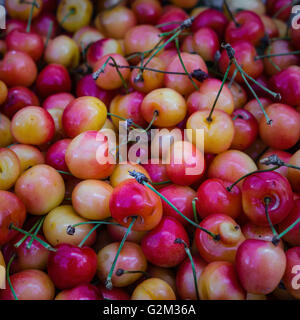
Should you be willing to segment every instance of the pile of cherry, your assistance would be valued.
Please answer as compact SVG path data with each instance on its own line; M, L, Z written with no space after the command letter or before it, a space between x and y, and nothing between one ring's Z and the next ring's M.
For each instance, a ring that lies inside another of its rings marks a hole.
M0 285L0 300L84 300L141 300L300 299L300 32L296 18L291 15L294 0L225 0L221 8L200 7L197 0L130 0L126 1L56 0L10 0L6 2L7 20L0 41ZM142 143L120 143L114 155L110 152L111 142L107 135L111 131L118 133L120 123L129 134L136 128L148 138ZM136 155L136 161L120 159L122 145L127 147L127 155ZM158 150L155 156L148 151L150 145ZM150 135L150 129L160 129L156 135ZM199 132L204 132L204 146L201 138ZM195 173L192 168L205 168Z

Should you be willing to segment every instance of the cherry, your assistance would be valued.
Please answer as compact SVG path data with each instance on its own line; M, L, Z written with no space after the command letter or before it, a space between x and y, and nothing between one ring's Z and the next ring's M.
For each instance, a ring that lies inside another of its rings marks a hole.
M138 218L133 226L133 230L138 231L146 231L151 230L159 224L162 216L162 204L160 198L151 190L132 179L127 179L119 185L115 187L110 199L110 204L109 204L111 215L117 222L124 226L128 227L130 223L130 217L137 216ZM128 193L132 195L132 197L128 197Z
M230 182L214 178L216 179L208 179L201 184L197 192L197 197L198 199L196 203L198 211L198 214L202 219L212 214L217 213L222 213L227 215L234 219L238 218L242 212L242 195L240 189L236 185L230 192L226 189L232 184Z
M51 146L48 150L45 157L46 164L57 170L61 171L68 172L68 168L65 161L65 154L68 147L71 142L71 139L64 139L58 141Z
M16 19L9 19L6 23L6 31L8 35L11 31L12 31L16 29L24 31L26 30L26 23L23 21Z
M64 110L68 105L70 103L75 100L75 98L72 94L65 92L67 93L62 93L54 94L45 99L43 103L43 108L49 111L52 109L60 109Z
M274 20L270 17L264 14L262 15L260 15L260 17L264 25L266 35L271 39L272 38L280 37L279 36L279 31L277 26Z
M141 246L144 253L148 261L155 265L162 267L168 268L177 266L183 261L185 257L185 253L184 246L180 244L175 243L175 240L179 238L185 241L185 243L189 243L189 239L187 234L184 228L180 222L174 218L169 216L170 217L163 217L159 225L157 226L151 231L142 239Z
M246 296L246 292L245 291L240 284L233 264L229 262L218 261L208 264L203 270L198 283L199 293L202 300L245 300Z
M188 1L182 0L171 0L172 3L177 6L181 8L185 8L188 9L196 6L197 2L196 0L186 0Z
M8 283L6 283L6 289L0 291L0 300L53 300L55 295L55 287L49 276L44 272L39 270L32 269L26 270L13 274L10 278L11 284L14 290L15 297Z
M295 192L299 192L300 190L300 184L299 186L300 177L299 170L291 168L288 168L287 175L287 177L292 186L292 187ZM290 159L289 164L297 167L298 166L300 165L300 152L298 149L298 151L294 153Z
M159 1L157 0L135 0L132 4L132 9L137 19L140 24L144 23L145 24L156 24L162 13L163 9Z
M98 287L104 300L130 300L130 297L127 292L119 288L113 288L110 290L106 289L106 287L100 284Z
M291 38L293 39L291 39L293 47L298 50L300 49L299 38L300 40L300 34L299 29L293 29L295 28L291 29Z
M253 99L249 101L244 105L244 109L252 114L256 119L259 122L263 116L263 112L256 99ZM266 98L260 98L260 101L262 105L265 109L270 105L272 104L272 101Z
M157 23L160 26L160 30L165 33L165 32L169 32L173 30L185 20L189 18L187 14L183 9L175 7L172 6L161 15ZM173 24L173 22L178 22L178 25L177 23Z
M3 148L8 146L12 144L13 143L13 139L10 128L11 126L11 122L4 114L0 114L0 148Z
M159 162L159 159L151 159L154 161L150 161L148 164L144 164L142 165L146 170L149 175L149 177L153 183L160 183L164 182L169 181L169 176L168 178L167 172L166 165ZM157 189L159 189L163 187L164 186L156 185Z
M289 19L291 11L292 1L288 0L267 0L267 4L266 5L267 11L270 16L275 16L279 19L286 21Z
M152 265L149 265L147 271L147 276L151 278L157 278L162 280L166 282L170 285L176 295L177 292L176 283L176 278L175 280L176 275L173 269L168 269Z
M96 28L90 26L81 27L78 31L73 34L73 39L77 44L81 50L82 53L84 58L86 58L85 54L89 47L91 45L95 42L104 38L104 35L97 30Z
M68 244L61 244L56 247L56 252L52 252L49 254L48 265L48 273L57 288L62 289L69 289L73 288L78 285L90 282L93 278L96 273L97 265L97 258L96 254L92 249L87 247L81 248Z
M299 263L300 251L300 247L298 246L299 247L294 247L289 249L286 253L286 257L287 263L284 276L283 279L285 286L287 290L294 298L299 299Z
M48 11L44 11L46 12L43 12L33 21L32 26L35 32L43 37L47 37L49 32L49 38L51 39L58 35L58 34L60 30L59 24L54 14ZM45 5L42 6L45 7Z
M9 16L14 19L18 19L23 21L27 21L31 13L30 13L33 7L32 18L38 17L40 13L41 13L43 5L43 0L36 0L36 6L27 5L29 4L27 3L21 3L20 0L12 0L7 3L5 7Z
M236 256L236 266L239 279L244 289L248 292L254 294L268 294L275 290L284 274L286 266L286 257L283 249L278 246L274 246L272 242L262 240L248 239L243 242L238 248Z
M242 108L247 102L248 98L246 90L240 85L236 82L233 82L231 86L229 88L232 94L234 101L234 105L235 109Z
M0 170L1 168L0 175L0 190L8 190L13 187L21 173L21 166L20 161L15 153L9 149L5 148L1 148L0 151Z
M69 300L67 301L74 300L102 300L101 294L99 289L95 286L90 284L82 284L70 289L61 291L56 295L55 300Z
M107 231L109 235L112 240L117 242L121 242L125 234L126 234L127 228L120 225L108 224L107 227ZM146 232L139 231L135 231L131 230L129 234L128 233L127 241L133 242L139 244L140 244L143 237L145 236Z

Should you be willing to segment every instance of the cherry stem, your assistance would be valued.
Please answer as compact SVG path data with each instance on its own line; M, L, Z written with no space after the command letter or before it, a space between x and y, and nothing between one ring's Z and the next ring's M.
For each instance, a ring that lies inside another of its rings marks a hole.
M43 224L46 217L47 216L45 216L41 218L37 227L33 235L36 236L37 236L37 235L41 228ZM32 237L31 239L27 246L27 249L30 249L34 240Z
M275 69L280 72L281 70L281 69L274 61L271 57L268 57L269 62L270 62ZM272 48L270 45L267 50L267 54L270 54L270 52Z
M194 282L196 294L197 300L201 300L200 299L197 282L197 277L196 270L193 258L190 250L188 246L185 241L179 238L177 238L174 243L179 244L183 244L184 246L184 248L190 260L193 273Z
M284 5L274 14L272 18L273 18L273 19L278 17L282 12L291 6L292 6L298 3L300 1L298 0L294 0L290 3L287 3Z
M101 221L89 221L78 223L73 225L69 225L66 230L67 234L72 235L74 235L76 230L74 229L77 227L83 225L91 224L102 225L112 225L121 226L120 224L108 221L104 221L105 220Z
M278 155L272 154L274 155L271 155L267 158L261 160L260 162L261 164L270 165L275 165L279 167L286 167L298 170L300 170L300 167L296 166L286 163L277 156Z
M159 182L152 182L150 183L154 186L158 186L165 185L173 182L170 180L167 181Z
M112 60L115 67L118 73L118 74L122 81L122 83L125 89L126 93L128 93L128 86L118 66L118 65L115 60L112 56L109 56L108 58L101 68L100 68L95 72L93 74L93 79L96 80L98 79L101 73L104 73L106 67L109 61Z
M230 193L233 188L233 187L246 178L254 174L259 173L268 172L277 170L277 169L281 167L280 166L276 166L274 167L269 169L261 170L254 171L247 174L243 176L236 181L230 186L226 188Z
M153 117L147 128L144 130L147 132L150 130L153 124L157 119L158 115L159 117L159 113L156 109L153 114Z
M288 228L278 235L278 234L274 237L272 241L274 243L275 241L275 243L279 241L282 237L292 230L296 225L300 223L300 218L298 218L295 222L288 227Z
M130 218L132 218L132 220L121 242L115 257L109 273L106 279L105 284L105 285L108 290L112 290L113 287L112 282L112 276L117 263L118 258L123 247L129 234L130 234L131 230L137 219L136 215Z
M233 21L236 27L239 28L240 26L240 25L236 20L233 13L226 0L224 0L224 4L226 8L226 9L228 12L232 21Z
M238 69L235 69L233 75L230 80L228 84L228 88L230 89L231 88L234 81L238 72Z
M63 18L60 23L62 25L63 27L63 25L67 20L70 16L76 13L76 10L73 8L71 8L68 12Z
M120 268L120 269L117 270L115 274L118 276L121 276L125 274L141 274L148 278L152 277L150 275L150 274L144 271L140 270L125 270Z
M152 49L144 51L145 52L137 52L133 53L126 57L126 60L130 60L136 58L136 57L140 57L141 59L147 57L147 55L153 52L157 48L161 45L164 40L163 37Z
M184 70L186 75L190 80L196 90L200 90L199 89L197 85L190 74L187 70L181 55L180 49L178 35L175 39L175 43L178 56L181 64Z
M48 250L51 251L56 252L57 250L47 243L36 236L19 228L18 228L12 224L11 224L9 228L19 232L28 236L29 237L31 237L38 242L44 247Z
M6 277L10 288L15 300L19 300L14 289L10 279L10 268L12 263L16 256L16 254L13 254L7 266L6 271Z
M199 200L196 196L192 201L192 205L193 209L194 219L197 224L199 224L198 215L196 206L196 202Z
M21 240L14 245L16 247L14 248L19 248L28 237L26 234ZM29 231L31 234L39 224L40 222L40 221L39 219Z
M213 113L219 98L226 81L228 77L229 72L233 62L234 61L230 60L229 64L225 73L223 79L222 83L215 100L210 112L210 113L207 119L208 122L212 122L213 119L212 118Z
M176 24L179 25L183 22L181 21L172 21L168 22L154 26L157 28L161 28L165 26L174 25Z
M281 53L273 54L269 54L258 56L255 57L255 61L259 60L260 59L276 57L283 56L293 55L297 55L300 54L300 50L298 51L294 51Z
M33 16L34 9L35 7L39 8L38 3L37 5L36 0L32 0L34 1L29 4L31 4L31 8L30 12L27 26L26 31L28 33L29 33L31 29L31 25Z
M140 129L144 130L144 128L143 128L137 124L132 121L131 119L127 119L121 116L111 113L108 112L107 115L111 117L114 117L120 120L129 122L130 126L133 126Z
M50 40L53 29L53 21L50 21L50 24L48 30L46 39L45 44L45 49L48 45L49 41Z
M82 247L89 238L93 232L97 230L101 225L104 225L102 224L96 224L89 232L80 243L78 246L80 248Z
M58 170L56 170L58 173L67 175L72 176L74 176L69 172Z
M268 209L268 207L271 201L271 198L270 197L266 197L264 200L265 211L266 217L268 221L270 227L275 238L278 235L276 229L275 229L270 217Z

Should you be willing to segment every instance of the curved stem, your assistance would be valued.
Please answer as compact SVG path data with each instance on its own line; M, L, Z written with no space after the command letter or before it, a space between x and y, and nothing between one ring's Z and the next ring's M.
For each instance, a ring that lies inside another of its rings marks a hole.
M133 226L137 219L137 217L132 217L132 220L121 242L115 257L113 262L109 273L106 279L105 285L107 289L111 290L113 288L112 281L112 276L117 263L118 258L123 247L129 234L130 233Z
M60 23L61 26L63 26L63 25L67 20L70 16L76 13L76 10L73 8L71 8L68 12L63 18Z
M12 263L16 256L16 254L13 254L13 255L10 260L7 266L6 271L6 277L12 293L14 297L15 300L18 300L18 298L12 285L10 278L10 268Z
M153 117L147 128L144 130L147 132L150 130L153 124L157 119L158 115L159 117L159 113L156 109L153 114Z
M196 199L195 197L192 201L192 205L193 209L194 219L197 224L199 224L198 215L196 205L196 201L200 200L196 197Z
M41 218L37 227L33 235L36 236L37 236L37 235L43 224L46 217L47 216L45 216ZM31 239L27 246L27 249L30 249L34 240L32 237Z
M268 207L271 201L271 198L267 197L264 200L265 209L265 213L270 227L275 238L278 235L276 229L275 229L270 217L268 209Z

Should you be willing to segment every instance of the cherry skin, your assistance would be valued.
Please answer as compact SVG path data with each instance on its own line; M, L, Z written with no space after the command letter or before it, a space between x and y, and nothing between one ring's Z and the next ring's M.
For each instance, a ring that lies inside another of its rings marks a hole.
M242 212L242 195L240 189L236 185L230 192L226 189L232 184L230 182L214 178L216 179L208 179L201 184L197 192L197 196L198 200L196 203L198 211L198 214L202 219L212 214L217 213L222 213L227 215L234 219L240 216Z
M96 180L86 180L79 183L75 188L72 193L72 203L76 212L84 218L91 220L103 220L110 217L109 204L109 200L112 193L113 189L110 185L104 182Z
M79 216L74 210L72 206L67 206L63 206L57 207L48 213L44 222L43 227L43 232L48 242L53 246L60 244L69 244L74 246L78 246L92 229L94 227L91 225L84 224L75 227L75 233L72 235L68 234L67 231L68 227L80 223L89 221ZM86 246L91 246L95 242L96 236L96 232L93 232L90 236L85 243Z
M287 21L289 19L291 11L292 2L289 0L268 0L266 5L267 11L270 16L273 16L280 10L277 18L283 20L283 21ZM285 10L281 10L284 6ZM290 3L290 7L285 5L289 5Z
M195 239L197 248L200 254L207 262L220 261L226 261L234 263L237 250L239 246L245 239L244 235L242 234L240 226L231 218L229 216L222 214L211 214L203 220L200 224L201 227L212 232L213 233L220 236L220 240L214 240L211 235L208 234L201 229L197 229L195 235Z
M248 111L249 112L255 117L258 122L259 124L259 122L263 116L263 112L256 99L253 99L249 101L244 105L244 110ZM260 98L261 103L265 109L270 105L272 104L272 101L270 99L266 98Z
M279 233L283 232L297 220L300 218L300 201L299 199L294 202L294 207L287 217L278 225L278 229ZM298 223L295 227L286 234L283 237L283 241L284 240L289 244L292 246L300 246L300 242L299 229L300 224Z
M40 104L38 97L36 96L34 92L27 88L25 87L19 86L17 87L13 87L8 90L8 93L7 98L5 102L2 107L2 111L5 115L11 119L15 114L16 113L23 108L29 106L39 106Z
M15 114L12 120L11 128L12 134L14 138L17 142L25 144L40 145L44 144L52 140L55 132L55 125L52 117L47 111L42 108L38 107L25 107L19 111Z
M176 287L179 295L181 299L186 300L197 300L193 271L190 259L186 258L180 265L177 271L176 276ZM197 281L198 281L207 263L198 256L193 256L193 261L195 266L196 274Z
M155 161L150 160L148 164L144 164L142 165L146 170L152 182L156 183L169 181L169 178L167 174L166 165L161 163L160 163L159 159L152 159ZM159 189L163 187L164 186L156 186L157 189Z
M115 268L115 271L112 276L112 281L113 287L126 287L131 284L138 280L142 275L142 273L125 273L120 276L115 273L120 269L127 271L146 271L147 267L147 261L140 246L134 243L130 242L125 242L117 261ZM115 242L108 245L99 251L97 255L98 262L97 269L97 274L101 282L104 283L108 275L120 244L119 242Z
M262 15L260 15L260 17L264 25L265 31L269 38L274 38L279 37L279 32L278 28L276 24L272 18L264 14Z
M199 293L201 300L245 300L246 296L246 292L245 291L240 284L233 264L229 262L218 261L211 263L205 267L199 279L198 284Z
M176 91L172 89L168 88L161 88L163 89L158 89L151 92L145 97L142 103L141 110L143 116L145 120L149 123L151 122L156 110L158 113L154 125L158 127L170 127L175 126L179 123L184 120L187 110L185 99Z
M183 9L171 6L171 7L162 14L159 19L157 23L159 25L164 25L160 27L161 32L168 32L173 30L177 27L185 20L189 18L187 14ZM178 21L178 24L170 24L170 22L174 22L172 21Z
M299 247L294 247L289 249L286 253L286 257L287 263L285 273L283 279L285 286L287 290L294 298L299 300L300 295L299 290L299 271L300 251L300 247L298 246Z
M141 246L144 253L148 261L157 266L168 268L174 267L178 265L183 261L186 256L185 250L183 245L175 243L175 239L182 239L189 246L189 239L187 233L181 223L173 217L167 216L169 217L163 217L159 225L151 231L142 239Z
M12 150L5 148L1 148L0 151L0 166L1 170L0 175L0 190L9 190L15 184L21 173L21 166L20 161L17 156Z
M288 168L287 175L287 177L292 186L293 190L296 192L300 192L300 187L299 183L300 179L300 171L296 169ZM296 166L299 166L300 164L300 150L298 150L298 151L294 153L290 159L289 164Z
M253 239L246 240L239 246L236 257L236 266L239 279L244 289L248 292L254 294L268 294L275 290L284 274L286 266L286 257L283 249L278 246L274 246L273 242Z
M94 97L80 97L71 102L65 109L63 114L62 121L64 131L68 137L73 138L84 132L91 130L100 130L103 126L106 120L107 116L107 111L106 107L102 101Z
M74 33L82 27L89 25L90 21L92 17L93 7L92 2L89 0L78 1L74 0L64 0L59 3L57 10L57 21L61 23L65 16L69 13L72 8L74 11L62 25L65 30L71 33Z
M21 169L21 173L25 172L28 169L36 165L43 164L45 163L45 157L41 151L37 148L30 145L19 144L15 144L10 147L10 151L11 149L17 156L20 162Z
M62 289L60 290L73 288L78 285L90 282L93 278L96 273L97 267L97 257L95 252L91 248L87 247L79 248L75 246L68 244L61 244L56 247L57 252L52 252L49 254L48 265L48 273L57 288Z
M194 145L187 141L176 141L171 147L169 153L167 157L167 165L166 163L167 174L170 180L174 183L180 185L190 185L200 180L203 175L205 171L205 161L203 153L198 150Z
M174 90L178 92L183 95L188 95L195 91L195 88L191 81L187 75L169 74L165 74L165 86ZM181 57L186 69L188 73L192 73L195 70L199 69L206 73L208 72L207 66L201 56L195 54L185 53L181 53ZM175 56L170 62L167 66L166 71L169 72L177 72L184 73L185 71L181 63L179 56ZM198 87L202 85L198 80L194 79L194 81Z
M157 23L162 13L163 9L159 1L157 0L135 0L132 5L132 9L136 16L139 23L149 24L153 25Z
M204 149L205 153L209 153L218 154L223 152L229 149L233 139L234 135L234 125L229 115L221 110L215 109L210 121L208 120L210 113L210 109L203 109L192 114L189 118L186 125L186 129L191 129L187 134L189 141L194 143L200 150L203 148L202 131L197 131L197 129L204 129L204 142L205 140Z
M300 34L299 29L294 29L294 27L291 31L291 38L293 39L291 39L293 47L297 50L299 50L300 48L299 39L300 41Z
M176 297L174 292L170 285L165 281L157 278L151 278L144 281L137 286L134 291L131 297L131 300L176 300Z
M252 11L245 10L236 14L235 19L239 26L235 26L235 22L231 21L227 27L225 37L226 42L233 43L240 40L246 40L250 42L254 45L259 44L260 40L264 37L265 31L264 25L259 15Z
M8 34L14 30L16 29L24 31L26 30L27 25L25 21L23 21L16 19L8 19L10 20L6 21L6 29L7 34Z
M32 269L26 270L14 274L10 276L11 282L18 300L53 300L55 295L55 287L49 276L44 272L39 270ZM0 300L15 300L7 281L6 285L6 289L0 291Z
M115 166L115 161L113 157L109 152L107 156L109 149L109 145L105 136L101 132L93 131L87 131L74 138L68 147L65 155L66 163L71 173L76 177L80 179L104 179L110 176Z
M51 146L48 150L45 157L46 164L52 167L57 170L68 172L68 168L65 161L65 154L68 147L71 142L71 139L64 139L58 141Z
M5 55L3 60L1 60L0 65L0 80L3 80L6 84L6 85L10 87L15 86L20 86L29 87L33 84L36 79L38 71L35 63L33 59L27 53L19 51L11 50L13 51L8 51Z
M55 300L65 300L69 301L74 300L102 300L101 294L99 289L95 286L90 284L82 284L70 289L61 291L56 295Z
M247 102L248 98L246 90L240 85L236 82L234 82L229 89L230 89L231 92L233 96L234 101L234 105L235 109L242 108Z
M17 254L11 265L11 272L14 273L30 269L45 270L47 266L48 261L49 251L38 242L34 240L29 250L27 247L30 242L30 236L22 243L22 245L17 248L13 247L25 236L19 233L11 242L5 244L2 249L5 260L8 264L13 254ZM46 239L41 235L37 235L38 238L46 242Z
M127 228L122 226L116 225L107 225L107 231L111 239L116 242L121 242L127 230ZM138 231L131 230L127 238L127 241L133 242L137 244L140 244L143 237L145 236L146 232Z
M242 193L243 209L248 218L257 225L262 226L269 226L265 211L265 204L266 198L270 198L270 203L268 205L268 210L270 218L273 224L277 224L284 220L288 216L294 205L292 189L287 179L276 172L260 172L262 173L257 173L250 176L245 179L242 186Z
M72 94L65 92L67 93L60 93L49 96L48 98L44 100L42 107L48 111L49 111L52 109L58 109L65 110L65 109L71 102L75 100L75 98Z
M50 12L44 12L41 14L33 21L32 26L35 32L43 37L47 37L49 30L51 23L52 25L52 31L50 34L50 39L51 39L58 35L58 34L60 30L59 24L54 14Z
M251 146L257 138L258 134L258 130L259 128L258 123L254 116L249 112L243 109L237 109L233 112L232 117L234 124L235 132L233 140L231 146L232 149L239 150L245 150Z
M225 30L228 23L228 21L224 13L215 9L206 9L198 14L195 19L192 25L192 32L195 32L201 28L205 27L209 27L213 29L218 35L221 39L223 36Z
M0 148L3 148L8 146L12 144L13 143L13 139L10 128L11 128L11 123L10 119L3 114L0 114Z
M9 16L14 19L22 20L23 21L27 21L29 17L31 9L31 5L29 5L26 3L22 3L21 4L19 0L13 0L8 2L5 7ZM37 6L34 6L33 11L33 18L37 17L41 12L42 10L43 5L43 1L41 0L37 0L36 2Z
M162 217L162 203L160 197L147 187L143 186L133 179L128 179L121 183L120 185L116 186L110 198L110 202L109 204L111 215L116 221L122 225L127 227L130 225L131 221L130 217L136 216L138 217L132 229L136 231L146 231L151 230L159 224ZM132 195L132 197L128 197L128 193Z
M188 1L182 0L172 0L171 2L175 5L181 8L185 8L187 9L192 8L196 6L197 2L196 0L186 0Z
M98 287L104 300L130 300L130 298L129 294L122 289L118 288L113 288L110 290L107 289L104 285L100 284Z
M46 98L54 94L64 92L71 92L71 79L69 74L67 70L64 66L57 64L48 64L39 74L36 84L37 90L39 94L42 98Z
M64 198L65 192L65 187L64 182L60 174L50 166L42 164L43 165L37 165L29 169L20 176L15 185L15 192L25 205L28 212L34 215L44 215L59 205Z
M18 197L14 194L10 192L6 191L0 190L0 215L1 219L0 230L0 244L3 245L11 240L17 235L16 231L9 228L12 223L17 227L20 228L22 227L26 218L26 210L24 205Z

